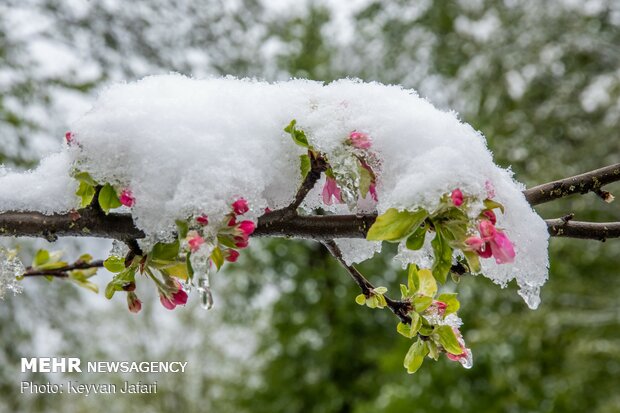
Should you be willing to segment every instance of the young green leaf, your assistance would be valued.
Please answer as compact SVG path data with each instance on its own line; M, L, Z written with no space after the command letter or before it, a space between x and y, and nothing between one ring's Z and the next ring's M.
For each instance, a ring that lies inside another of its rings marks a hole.
M100 207L107 215L111 209L117 208L122 205L119 199L115 189L109 184L105 184L99 193L98 200Z
M300 155L300 169L302 180L306 178L311 169L311 164L310 157L306 154L302 154L304 155Z
M417 271L418 282L417 287L417 292L431 298L435 296L438 287L432 272L428 269L424 269Z
M222 251L219 247L215 247L212 252L210 256L212 261L215 265L218 270L219 270L224 263L224 259Z
M360 294L356 296L355 300L357 304L361 305L365 305L366 303L366 297L364 294Z
M419 250L423 246L425 238L427 231L427 227L424 225L420 225L407 239L406 243L406 247L411 250Z
M404 336L408 338L412 338L416 336L422 324L420 314L413 312L411 315L412 320L410 324L405 324L401 322L397 325L397 332Z
M405 357L404 362L404 366L409 374L415 373L421 366L424 360L424 358L428 353L428 349L423 340L418 339L417 341L412 344Z
M384 214L380 215L368 231L367 240L373 240L398 241L412 234L424 221L427 218L428 214L424 209L419 209L413 212L407 211L399 211L396 209L392 208L387 210Z
M454 355L459 355L463 353L462 349L451 326L447 325L441 325L436 327L434 333L437 337L440 343L447 352Z
M362 198L366 198L371 186L372 182L372 176L369 170L362 166L361 162L358 162L358 168L360 179L359 184L359 188Z
M296 128L296 120L293 119L288 126L284 128L285 132L289 133L294 142L301 147L308 148L309 146L306 135L303 131Z
M33 267L38 267L46 263L50 260L50 256L49 251L48 251L44 249L39 249L35 255L33 262Z
M501 203L494 201L490 199L485 199L483 202L484 205L486 209L492 210L496 208L499 208L503 214L504 212L504 207Z
M433 301L433 297L423 296L418 296L413 299L413 303L415 312L420 313L424 311L431 305Z
M93 198L96 192L95 187L85 182L80 182L77 190L75 194L81 199L80 204L82 208L87 206L91 204Z
M112 256L108 257L103 263L105 268L109 271L113 273L118 273L124 270L125 270L124 260L125 259L117 256Z
M154 245L150 255L150 260L158 264L162 265L166 265L177 260L179 252L180 244L178 239L171 243L167 243L159 242Z
M183 220L176 220L175 222L177 227L178 237L179 239L183 239L186 237L189 230L189 226L187 221Z
M97 182L92 178L88 172L80 172L73 175L74 178L82 183L88 184L89 185L93 187L97 186Z
M449 245L444 233L439 225L435 224L436 235L431 244L434 254L434 260L432 272L436 279L441 283L445 283L448 274L452 265L452 254L453 250Z

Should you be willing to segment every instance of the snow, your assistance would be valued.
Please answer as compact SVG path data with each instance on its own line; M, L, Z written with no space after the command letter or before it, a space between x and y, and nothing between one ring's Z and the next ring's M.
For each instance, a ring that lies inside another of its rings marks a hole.
M138 82L114 85L103 91L91 110L70 126L79 145L44 159L39 168L26 174L6 173L0 179L0 210L38 210L46 213L66 211L76 206L75 184L69 177L71 166L90 173L95 180L130 189L137 200L132 212L137 226L156 239L170 235L175 228L174 221L206 213L212 223L223 219L232 202L240 196L246 197L251 207L249 218L256 219L268 206L271 210L286 206L291 202L300 183L299 156L306 150L295 145L283 129L293 118L307 135L310 143L330 159L343 159L343 143L353 129L367 133L373 140L372 150L380 160L381 169L378 179L379 203L353 207L353 212L363 212L375 208L380 214L391 208L412 210L419 206L431 211L438 206L441 196L459 187L468 196L486 199L486 181L495 186L496 200L506 205L506 214L498 216L498 224L514 242L517 255L515 263L498 265L491 260L483 260L483 274L502 286L515 278L528 305L537 307L539 289L547 278L547 230L544 221L534 212L521 193L523 186L514 181L510 172L495 165L482 135L458 119L455 113L440 111L412 91L398 87L346 79L327 84L304 80L294 80L272 84L248 79L214 78L199 80L172 74L148 77ZM339 240L347 262L359 262L372 256L380 246L363 240ZM308 210L316 207L321 189L320 184L311 193L303 206ZM335 174L346 163L332 164ZM342 204L331 211L348 212Z

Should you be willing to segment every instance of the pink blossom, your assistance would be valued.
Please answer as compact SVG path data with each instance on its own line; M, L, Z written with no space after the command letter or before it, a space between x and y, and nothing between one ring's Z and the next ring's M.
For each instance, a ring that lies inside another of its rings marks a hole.
M233 210L236 215L242 215L247 212L249 211L249 209L247 201L243 198L239 198L239 199L235 201L232 205Z
M458 188L454 190L453 190L450 196L451 196L452 203L457 207L461 206L463 203L463 196L462 191Z
M498 264L506 263L510 263L514 261L515 256L515 252L512 243L508 237L501 231L497 231L493 239L489 242L491 251L495 259Z
M238 224L238 229L242 231L241 232L247 236L251 235L254 231L256 226L255 226L254 222L253 222L249 220L245 220Z
M133 197L132 192L128 189L124 189L121 193L119 199L122 205L129 207L133 206L135 202L135 198Z
M204 226L208 225L209 221L208 220L208 216L204 214L202 214L196 218L196 220L199 224Z
M185 305L187 301L188 297L187 293L181 288L172 294L172 302L176 305Z
M173 310L176 306L175 302L169 297L164 294L160 294L160 301L162 305L166 308L170 310Z
M142 306L142 302L140 301L135 293L131 292L130 291L127 295L127 299L129 311L133 313L137 313L141 310Z
M491 210L485 210L482 214L494 225L496 224L497 220L495 213Z
M485 188L487 192L487 198L491 199L495 197L495 190L494 186L490 180L487 180L485 183Z
M248 245L249 244L248 237L244 235L234 237L235 246L238 248L246 248Z
M264 213L267 214L273 211L268 207L267 206L264 210Z
M65 133L65 139L67 144L70 145L74 144L75 142L75 137L73 133L69 131Z
M484 241L490 241L495 236L496 232L495 226L490 221L486 220L482 220L479 225L479 229L481 236Z
M443 316L444 315L447 308L447 304L446 303L441 301L435 300L432 304L436 309L438 314L441 316Z
M230 262L236 262L240 254L239 253L239 252L233 249L228 249L224 252L225 258L226 260Z
M188 240L188 244L190 248L191 252L196 252L205 242L204 238L194 232L195 234L196 235L191 235Z
M335 179L330 177L326 177L326 181L322 193L323 202L327 205L332 205L332 197L336 199L336 203L342 203L341 193Z
M231 227L236 225L236 216L232 215L229 220L227 224L230 228Z
M485 243L481 238L474 236L473 236L466 239L465 242L472 250L477 251L478 251L483 248L483 247Z
M354 131L349 134L349 141L351 145L357 148L362 149L369 149L372 145L370 137L366 133Z
M372 198L375 202L378 202L378 198L376 188L376 184L372 183L369 187L369 192Z

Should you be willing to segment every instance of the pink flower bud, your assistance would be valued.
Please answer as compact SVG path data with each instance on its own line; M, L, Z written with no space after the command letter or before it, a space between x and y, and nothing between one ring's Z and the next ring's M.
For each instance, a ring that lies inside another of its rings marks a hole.
M477 251L478 255L482 258L489 258L492 256L492 252L490 242L486 242L484 245L484 247L480 250Z
M166 308L170 310L173 310L176 306L176 305L173 300L165 295L160 293L160 301L162 305Z
M196 233L196 234L191 236L188 240L188 244L191 252L196 252L205 242L204 238L199 235Z
M495 213L491 210L485 210L482 214L494 225L496 224L497 220Z
M240 254L239 253L239 252L233 249L228 249L224 251L224 253L225 259L230 262L236 262Z
M453 190L450 196L451 196L452 203L457 207L461 206L463 203L463 195L461 190L457 188L458 189Z
M235 246L238 248L246 248L248 245L249 244L248 237L244 235L245 236L240 236L234 237Z
M484 240L478 237L473 236L466 239L465 242L472 250L476 251L480 251L483 247L485 243Z
M496 234L496 230L494 224L487 220L482 220L479 225L479 229L482 239L486 241L490 241L495 235Z
M231 227L236 225L236 218L233 214L233 216L231 216L227 224L230 228Z
M138 299L137 295L133 292L129 292L127 295L127 300L129 311L133 313L137 313L141 310L142 306L142 302Z
M204 226L208 225L209 221L208 220L208 216L204 214L202 214L196 218L196 220L200 225Z
M133 197L132 192L128 189L124 189L121 193L119 199L122 205L129 207L133 206L135 202L135 198Z
M437 313L441 316L443 316L445 313L447 308L447 304L446 303L441 301L435 300L433 303L433 304L437 309Z
M249 211L249 209L247 201L243 198L240 198L232 204L232 206L233 210L236 215L241 215Z
M351 145L357 148L362 149L368 149L372 146L372 142L369 136L366 133L354 131L349 134L349 141Z
M238 224L238 229L240 229L246 237L247 236L251 235L254 231L255 230L255 226L254 222L247 220L245 220Z
M326 177L326 181L322 193L323 202L327 205L332 205L332 197L335 198L336 203L342 203L341 193L339 188L334 178Z
M188 297L187 293L181 288L179 290L172 294L172 299L171 297L172 302L176 305L185 305L187 301Z
M75 142L75 137L73 133L69 131L65 133L65 139L67 144L70 145L74 144Z
M378 202L378 198L376 190L376 183L375 185L374 183L369 186L369 192L371 196L372 199L376 202Z
M487 180L485 183L485 188L487 192L487 198L491 199L495 197L495 190L494 186L491 181Z
M497 264L510 263L514 261L515 256L515 252L512 243L508 237L501 231L497 231L493 239L490 243L491 250Z

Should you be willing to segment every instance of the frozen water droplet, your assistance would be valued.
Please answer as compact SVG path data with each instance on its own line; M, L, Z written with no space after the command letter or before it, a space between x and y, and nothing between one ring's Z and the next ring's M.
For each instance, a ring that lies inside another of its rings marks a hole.
M129 251L127 245L123 242L117 240L113 240L112 247L109 254L111 256L115 256L123 258L126 256Z
M214 304L214 302L210 286L209 274L208 271L204 273L201 273L199 277L197 283L197 290L199 294L200 298L200 304L202 308L208 310L212 308Z
M465 369L469 369L473 367L473 355L470 349L466 349L465 351L466 353L466 357L460 357L459 361Z
M8 250L0 246L0 299L4 298L6 291L11 291L15 295L23 292L23 288L16 277L22 276L25 271L23 264L17 256L17 252L14 250Z

